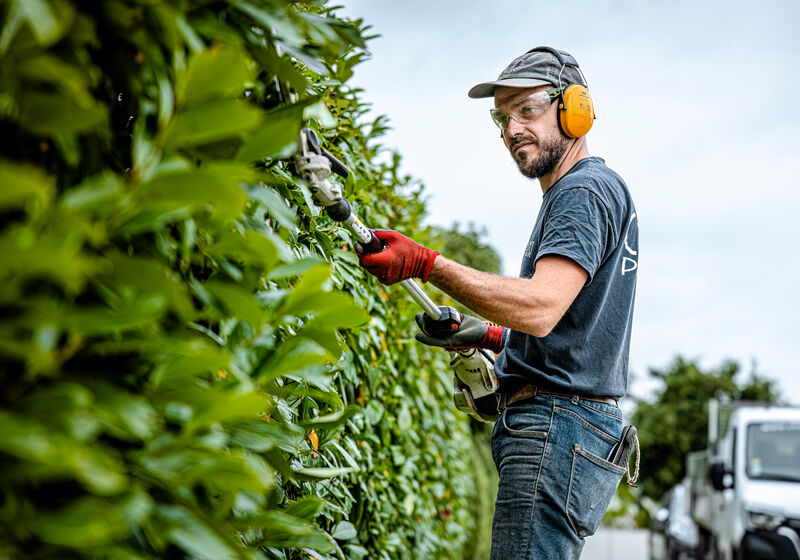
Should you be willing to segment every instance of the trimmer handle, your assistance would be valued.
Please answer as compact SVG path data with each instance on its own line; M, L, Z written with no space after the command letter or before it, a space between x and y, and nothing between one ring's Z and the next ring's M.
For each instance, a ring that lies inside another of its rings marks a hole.
M350 203L342 197L340 186L331 184L328 179L331 170L345 178L349 175L349 171L345 165L322 147L315 132L308 128L301 129L300 146L301 151L297 159L298 172L310 185L310 189L317 203L324 207L328 216L351 231L362 247L362 254L373 254L385 249L383 242L375 236L374 232L363 224L353 212ZM442 313L430 298L411 278L399 283L430 317L438 318ZM326 160L322 166L319 161L321 155ZM330 169L326 166L330 163Z
M445 338L457 332L460 328L462 320L461 314L454 308L450 306L438 306L440 316L437 318L433 318L426 312L428 319L425 323L426 327L426 334L436 338Z
M384 243L377 237L373 231L370 231L371 235L370 240L366 243L360 243L362 247L360 251L363 254L367 255L377 253L383 251L386 247Z

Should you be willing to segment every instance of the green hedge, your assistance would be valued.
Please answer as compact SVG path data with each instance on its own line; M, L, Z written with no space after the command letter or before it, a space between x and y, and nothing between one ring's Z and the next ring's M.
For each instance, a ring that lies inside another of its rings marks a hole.
M399 290L387 290L363 274L352 251L352 237L312 206L307 187L293 177L290 159L299 128L308 120L353 172L344 189L365 223L425 236L418 226L425 209L420 186L398 173L399 157L380 146L385 120L369 120L359 90L348 85L353 67L367 56L363 22L345 22L322 2L157 0L9 0L0 4L0 424L0 558L460 558L474 522L467 506L474 498L470 425L450 404L451 381L443 356L413 342L413 306Z

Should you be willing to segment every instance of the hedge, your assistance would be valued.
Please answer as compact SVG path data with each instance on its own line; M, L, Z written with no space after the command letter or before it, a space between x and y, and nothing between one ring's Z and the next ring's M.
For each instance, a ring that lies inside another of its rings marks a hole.
M307 187L293 175L291 159L300 127L309 121L332 151L353 170L344 191L364 221L376 227L392 227L427 240L420 225L425 209L422 187L398 171L399 157L379 144L387 121L368 117L362 91L349 85L355 66L367 57L368 28L360 21L347 22L323 2L171 0L9 0L0 4L0 424L0 558L210 558L386 558L460 558L474 525L473 449L470 423L450 405L451 381L444 356L413 342L413 306L399 290L386 289L363 274L352 251L352 237L313 206Z

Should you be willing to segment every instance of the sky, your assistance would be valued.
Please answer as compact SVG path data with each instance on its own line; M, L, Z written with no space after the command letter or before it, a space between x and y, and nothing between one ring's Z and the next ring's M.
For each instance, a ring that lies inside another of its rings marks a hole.
M800 299L796 286L800 273L800 140L800 104L793 97L800 89L800 1L671 2L579 0L568 2L342 0L342 16L364 19L380 37L367 43L372 57L357 68L353 81L373 107L373 115L388 114L392 128L384 143L403 154L402 170L426 184L430 224L474 223L488 229L486 241L502 255L504 275L517 277L521 258L541 202L541 187L519 174L488 115L492 100L470 100L465 93L476 83L493 80L510 61L534 46L546 45L568 51L579 61L588 83L598 117L587 137L590 154L600 156L626 180L636 205L640 231L638 285L631 348L629 394L646 398L657 388L647 371L667 368L678 354L711 369L729 358L742 363L745 378L752 369L778 382L783 400L800 405L800 342Z

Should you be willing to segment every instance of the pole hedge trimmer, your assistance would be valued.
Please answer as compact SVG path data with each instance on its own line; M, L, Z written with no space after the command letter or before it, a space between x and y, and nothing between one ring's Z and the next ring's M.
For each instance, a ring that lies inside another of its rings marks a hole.
M362 246L361 252L365 254L377 253L385 248L373 231L362 223L355 214L350 204L342 195L341 186L329 180L332 171L345 179L350 173L345 165L322 147L315 132L306 128L301 131L298 154L295 160L298 173L307 182L317 204L323 207L328 216L348 229ZM495 393L498 383L494 370L494 360L482 349L471 349L451 351L450 366L455 375L453 399L456 407L479 421L489 422L497 420L497 397ZM401 282L402 286L432 320L429 335L444 336L457 332L461 325L461 315L455 309L446 306L438 307L411 278Z

